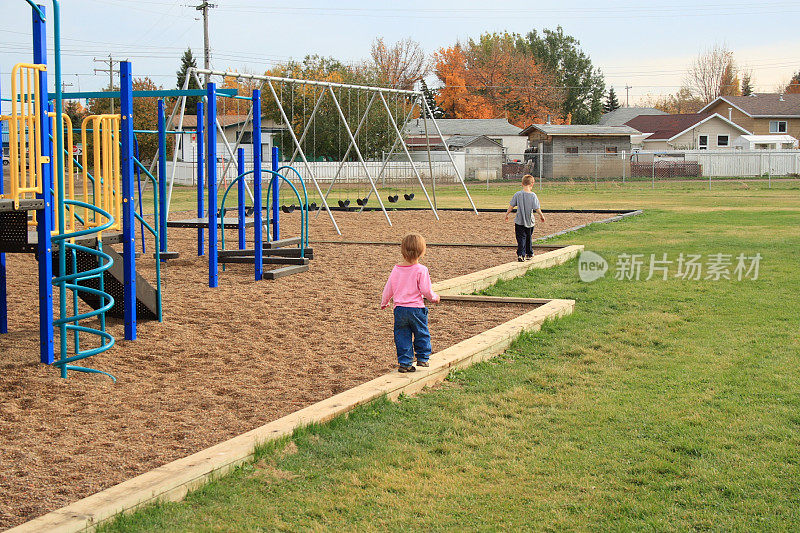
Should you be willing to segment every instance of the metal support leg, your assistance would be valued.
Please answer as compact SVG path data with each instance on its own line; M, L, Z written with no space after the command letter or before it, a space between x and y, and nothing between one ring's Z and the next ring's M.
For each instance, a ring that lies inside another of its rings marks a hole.
M239 248L240 250L245 249L245 188L244 186L245 178L241 178L237 183L237 187L238 225L238 234ZM245 172L245 159L244 148L239 147L237 154L237 163L239 176ZM224 217L224 213L222 213L223 219Z
M197 102L197 128L196 132L197 150L197 217L201 219L204 215L204 199L205 191L204 178L205 162L204 127L203 118L204 114L203 101ZM197 231L198 243L198 256L204 256L204 230L201 226Z
M261 149L262 145L261 124L261 91L257 89L252 94L253 106L253 157L254 179L253 183L254 193L254 265L255 279L259 280L263 279L263 235L262 212L262 156Z
M167 214L168 210L167 187L166 154L166 135L165 114L164 99L158 99L158 148L159 152L158 161L159 212L159 249L162 254L167 253L167 242L168 238L167 227ZM161 259L162 262L166 262L166 259Z
M6 257L6 253L0 253L0 334L4 334L8 332L8 313L7 300ZM2 162L0 162L0 195L4 194L4 175ZM2 143L0 143L0 152L2 152Z
M133 154L133 99L131 63L123 60L120 64L120 95L121 129L120 135L122 144L121 157L122 195L123 259L125 340L135 340L137 336L135 241Z
M428 114L431 118L433 124L445 150L462 185L476 216L478 213L477 209L473 201L460 171L455 163L454 159L448 147L430 108L425 98L421 98L421 100L425 106Z
M207 86L207 130L208 190L208 217L209 261L209 287L213 288L218 286L218 256L217 243L218 239L217 226L217 180L216 157L216 138L217 132L215 127L217 110L216 101L216 84L210 82Z
M378 201L389 225L392 225L391 221L370 174L360 150L355 142L353 134L348 125L344 114L334 93L332 88L329 85L328 90L334 102L340 117L345 126L345 129L348 135L355 146L356 155L361 163Z
M420 185L431 208L436 219L439 220L439 216L419 174L406 145L403 141L401 144L405 154ZM402 135L399 129L388 105L382 93L379 93L382 102L388 114L391 123L398 137L401 139Z
M53 224L52 212L53 200L50 192L52 188L50 162L41 164L42 180L42 194L37 194L38 198L44 199L45 207L36 212L37 219L38 245L37 249L38 265L40 340L40 362L51 365L54 361L53 310L51 229ZM34 47L33 62L37 64L47 64L46 22L34 9L33 14L33 43ZM41 100L34 103L39 107L41 121L40 126L42 147L48 146L49 142L50 119L47 114L48 91L47 72L42 71L39 78L39 93ZM60 312L62 317L66 316L66 286L62 283L60 287ZM62 354L66 354L67 346L66 323L60 326ZM60 269L62 275L66 273L66 255L62 245L59 252L61 260ZM63 201L63 186L59 191L59 199ZM62 212L59 225L63 225L64 217ZM40 10L45 14L44 7L40 5Z
M306 169L312 180L317 191L321 198L322 203L330 218L338 235L342 235L326 200L323 195L315 176L299 143L295 133L292 128L288 118L272 83L267 80L267 84L276 103L282 118L284 124L289 125L289 133L295 146L298 150Z

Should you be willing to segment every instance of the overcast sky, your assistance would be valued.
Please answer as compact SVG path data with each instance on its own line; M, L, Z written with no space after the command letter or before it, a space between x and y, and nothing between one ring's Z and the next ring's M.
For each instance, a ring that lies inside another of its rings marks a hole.
M626 85L630 85L631 104L644 95L675 92L682 83L687 66L698 52L719 42L733 50L739 67L751 71L757 90L772 92L800 68L800 38L796 32L800 3L783 1L640 2L541 1L452 1L408 0L401 2L355 0L279 2L272 1L214 0L218 7L211 10L210 23L213 68L260 71L277 63L315 53L353 62L368 57L371 40L382 36L390 43L408 36L420 42L428 53L485 32L506 31L523 33L535 29L563 26L566 33L574 35L624 103ZM108 76L93 71L104 66L92 60L112 56L133 61L134 76L148 75L158 84L172 88L181 53L190 45L202 65L202 24L191 0L63 0L62 13L63 73L68 90L93 90L108 84ZM30 9L24 0L3 0L0 21L0 68L3 92L7 95L10 67L17 62L30 61Z

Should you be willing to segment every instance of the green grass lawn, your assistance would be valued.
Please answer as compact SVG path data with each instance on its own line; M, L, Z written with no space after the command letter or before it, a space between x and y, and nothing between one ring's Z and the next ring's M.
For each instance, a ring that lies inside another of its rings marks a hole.
M800 197L798 190L606 189L545 189L541 197L547 207L645 207L646 214L617 223L590 227L553 242L580 243L609 259L611 271L601 280L585 284L578 279L576 261L491 287L489 294L576 299L575 314L545 325L541 332L522 336L504 356L456 373L439 389L394 403L376 402L323 426L310 427L261 450L256 461L192 494L180 503L161 504L119 519L101 531L419 530L594 529L637 530L798 530L800 523ZM681 253L761 254L759 280L615 280L614 262L621 253L676 257ZM506 189L498 197L481 199L490 205L504 205Z

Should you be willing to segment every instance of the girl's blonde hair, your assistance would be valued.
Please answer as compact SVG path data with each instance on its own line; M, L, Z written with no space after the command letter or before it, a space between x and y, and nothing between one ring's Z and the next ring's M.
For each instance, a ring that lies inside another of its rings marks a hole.
M533 176L529 174L527 174L523 176L522 180L522 184L523 186L532 185L534 184L535 180Z
M401 252L404 259L409 262L412 262L419 259L425 253L426 247L426 242L423 236L418 233L409 233L403 239L401 245Z

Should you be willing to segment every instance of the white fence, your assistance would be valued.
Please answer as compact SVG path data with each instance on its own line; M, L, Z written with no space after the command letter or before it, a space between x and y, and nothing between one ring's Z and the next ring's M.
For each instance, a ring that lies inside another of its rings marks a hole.
M395 182L406 182L417 179L410 162L390 161L384 163L379 161L367 161L366 166L371 177L381 186ZM416 169L423 180L429 180L431 166L437 182L446 183L458 183L458 178L452 162L433 161L430 165L426 162L415 162ZM338 183L363 183L368 181L363 165L359 161L344 163L336 181ZM319 183L330 183L338 173L341 162L310 162L309 165ZM195 185L197 181L197 166L195 162L177 162L175 166L175 183L179 185ZM218 161L217 166L217 177L222 182L233 179L239 174L236 164ZM304 178L308 180L308 173L304 163L295 161L293 165ZM173 170L173 162L167 161L167 175L171 177ZM246 161L246 170L252 170L252 161ZM263 164L263 169L269 169L269 162ZM286 173L287 178L294 179L292 173ZM385 163L385 167L380 179L378 177ZM280 162L281 167L289 162ZM248 181L252 181L252 177L248 176Z

